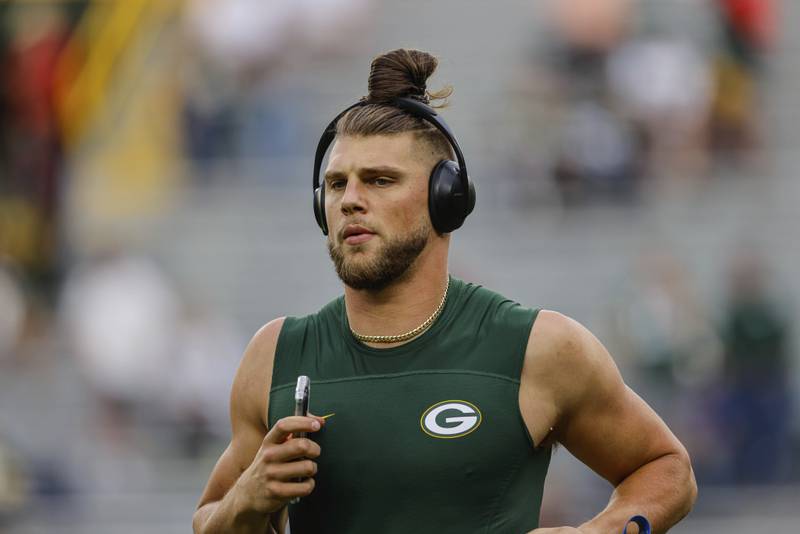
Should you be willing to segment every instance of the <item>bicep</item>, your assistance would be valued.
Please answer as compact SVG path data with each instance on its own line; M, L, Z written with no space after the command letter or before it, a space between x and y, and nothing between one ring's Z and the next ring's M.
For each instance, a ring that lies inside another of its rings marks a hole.
M683 447L659 416L632 390L625 384L617 367L605 347L585 327L565 317L567 323L561 335L569 341L562 343L557 364L568 371L559 373L558 383L563 393L559 400L559 416L555 429L555 438L577 458L615 486L641 466L668 454L677 453L685 454Z
M276 341L283 321L279 319L268 324L256 334L246 350L235 376L231 390L230 403L230 414L232 434L231 442L222 454L213 469L199 503L199 508L208 503L221 500L252 462L258 451L268 430L266 420L266 415Z
M589 395L582 407L566 423L558 439L573 455L615 486L638 468L662 456L681 451L682 446L658 415L632 390L619 379L617 383L609 386L610 397L596 392Z

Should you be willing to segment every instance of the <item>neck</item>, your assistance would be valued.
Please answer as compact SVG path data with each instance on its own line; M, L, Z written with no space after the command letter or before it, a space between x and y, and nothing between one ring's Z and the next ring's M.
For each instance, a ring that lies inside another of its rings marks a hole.
M351 329L363 335L400 335L416 328L432 315L441 302L447 283L447 262L445 256L441 261L433 262L413 266L408 274L380 291L357 290L345 285L345 307ZM371 346L387 348L404 343L366 343Z

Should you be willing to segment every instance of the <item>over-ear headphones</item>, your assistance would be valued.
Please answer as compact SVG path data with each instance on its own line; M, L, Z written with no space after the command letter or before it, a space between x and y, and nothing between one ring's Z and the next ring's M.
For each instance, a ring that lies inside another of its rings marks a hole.
M458 144L450 129L433 108L419 101L408 98L396 98L393 102L394 106L431 124L444 135L455 152L457 161L441 160L434 166L429 179L429 212L434 229L440 233L447 233L461 227L467 216L473 211L476 198L474 186L468 176L464 157ZM315 217L324 235L328 234L328 229L325 211L324 184L320 184L319 175L323 159L336 134L336 124L343 115L353 108L369 104L369 101L361 101L350 106L334 118L325 129L319 141L316 152L313 179L313 205Z

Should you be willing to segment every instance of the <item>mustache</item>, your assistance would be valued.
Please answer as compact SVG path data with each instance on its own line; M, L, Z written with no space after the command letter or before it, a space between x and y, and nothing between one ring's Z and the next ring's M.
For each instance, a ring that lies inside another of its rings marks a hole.
M365 221L358 219L343 221L339 229L336 233L339 241L343 241L345 237L344 234L345 231L349 225L358 225L363 227L369 229L370 232L377 234L379 233L371 224L367 224Z

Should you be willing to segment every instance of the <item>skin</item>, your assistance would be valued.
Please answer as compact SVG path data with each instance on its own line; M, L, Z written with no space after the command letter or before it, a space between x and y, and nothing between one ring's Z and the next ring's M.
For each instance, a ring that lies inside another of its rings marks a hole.
M658 416L623 381L614 362L602 344L583 326L558 312L541 311L530 334L520 384L519 409L536 445L559 443L615 487L607 508L580 526L536 529L529 534L607 534L620 532L626 520L636 514L646 515L657 533L665 532L687 514L696 499L696 485L687 451ZM231 399L232 441L213 470L194 517L195 533L262 533L268 520L276 532L283 532L286 522L286 504L291 497L307 495L313 490L314 459L324 452L311 440L290 438L291 432L314 432L313 422L324 423L320 418L285 417L268 430L266 418L275 347L283 318L267 323L254 337L244 355L233 384ZM340 137L333 146L326 172L326 210L332 243L342 246L347 262L370 262L390 239L430 222L427 212L427 180L437 157L410 133L388 136ZM346 311L351 327L362 334L387 335L403 333L422 323L438 305L446 283L449 236L432 231L427 244L405 275L381 291L356 290L345 285ZM353 222L369 229L374 235L364 243L346 244L342 231ZM627 532L637 534L639 529L632 523ZM308 477L304 483L293 482L297 477Z

